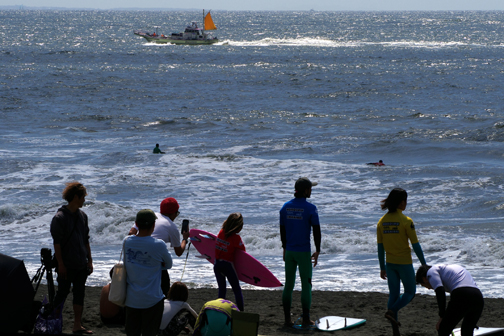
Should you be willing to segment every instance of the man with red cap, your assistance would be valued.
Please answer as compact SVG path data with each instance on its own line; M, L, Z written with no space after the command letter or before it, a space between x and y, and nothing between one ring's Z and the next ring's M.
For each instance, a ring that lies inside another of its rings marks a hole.
M160 205L160 213L155 213L157 217L154 230L151 236L155 238L163 240L165 243L169 243L174 250L176 255L180 256L183 254L188 243L189 233L189 229L182 234L183 238L180 242L180 234L179 230L173 221L179 214L179 205L176 199L172 197L170 197L163 200ZM162 274L161 286L164 294L167 295L170 288L170 279L167 269ZM134 226L130 229L129 235L136 235L138 231L138 227Z

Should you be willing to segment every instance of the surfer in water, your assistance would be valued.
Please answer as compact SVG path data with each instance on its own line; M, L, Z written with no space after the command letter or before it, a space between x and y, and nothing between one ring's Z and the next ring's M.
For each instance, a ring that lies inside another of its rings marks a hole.
M377 228L378 256L380 267L380 277L388 281L389 292L388 309L384 316L391 322L394 336L400 336L399 328L400 324L398 320L398 311L405 306L414 298L416 290L415 272L412 263L411 251L408 240L411 241L414 251L422 265L426 264L422 250L417 237L413 220L402 213L406 208L407 204L407 193L404 189L398 188L394 188L389 194L387 198L381 201L381 209L389 211L378 221ZM404 293L400 296L400 285L402 281L404 289Z
M377 161L379 162L375 162L367 163L367 165L382 166L384 166L385 165L382 160Z
M219 288L218 293L218 298L226 299L226 277L229 282L234 292L237 306L240 311L244 311L244 302L241 288L234 265L235 251L238 249L245 251L245 247L241 238L238 234L243 229L243 216L237 212L229 215L226 221L223 223L222 227L217 236L215 250L215 258L214 271Z
M461 336L472 336L482 312L484 305L484 300L482 294L471 275L464 267L457 265L435 265L433 266L423 265L417 270L416 277L416 282L426 288L435 290L439 311L439 320L436 325L439 336L449 336L458 323L463 318L461 329ZM450 300L446 308L446 296L445 291L451 293Z
M156 144L156 146L153 150L153 153L156 154L165 154L165 152L161 151L160 146L159 148L159 144Z

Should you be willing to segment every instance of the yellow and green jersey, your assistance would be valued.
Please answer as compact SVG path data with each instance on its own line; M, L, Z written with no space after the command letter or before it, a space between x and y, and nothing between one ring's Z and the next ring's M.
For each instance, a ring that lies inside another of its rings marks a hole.
M396 264L412 264L411 248L410 248L408 240L413 244L418 243L418 239L412 219L403 214L399 209L395 212L385 214L379 221L377 225L377 240L378 244L382 244L386 253L386 262Z

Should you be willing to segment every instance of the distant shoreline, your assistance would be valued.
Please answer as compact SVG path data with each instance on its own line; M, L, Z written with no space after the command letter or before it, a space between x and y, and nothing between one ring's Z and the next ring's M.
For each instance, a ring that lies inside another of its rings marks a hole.
M332 10L296 9L287 10L245 9L236 10L222 9L210 9L214 12L276 12L326 12L349 13L369 12L372 13L390 13L413 12L434 12L438 13L447 12L459 13L466 12L503 12L503 9L483 9L479 10L471 9L467 9L421 10L409 9L411 10L364 10L350 9ZM0 6L0 10L44 10L67 11L184 11L191 12L196 11L200 12L202 8L165 8L155 7L151 8L139 7L117 8L76 8L62 7L40 6L9 5L11 6Z
M0 6L0 10L51 10L72 11L76 10L85 11L115 11L113 10L122 11L196 11L200 12L202 10L194 8L192 9L182 8L144 8L140 7L126 8L111 8L107 9L93 8L74 8L62 7L40 6L33 6L15 5L10 6Z

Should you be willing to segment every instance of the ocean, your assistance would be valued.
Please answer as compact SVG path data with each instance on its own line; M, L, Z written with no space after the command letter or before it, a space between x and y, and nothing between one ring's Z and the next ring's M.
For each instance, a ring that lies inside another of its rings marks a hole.
M504 118L504 12L300 12L212 11L220 43L209 46L156 45L132 34L136 28L168 34L180 31L191 21L201 22L201 11L2 10L0 16L0 252L24 260L31 278L40 266L40 248L53 248L49 227L56 210L65 203L60 196L66 182L78 180L89 189L83 210L88 214L95 270L86 284L100 287L109 281L108 271L119 258L121 242L133 223L137 211L146 207L157 211L163 198L176 197L181 213L175 224L189 218L191 227L216 233L230 212L242 212L245 223L242 235L247 251L263 263L283 282L284 276L278 218L281 206L293 197L295 179L305 176L318 183L309 200L318 207L322 230L322 253L313 275L313 290L388 292L386 281L380 279L376 242L376 225L382 214L380 203L395 186L406 189L409 195L406 214L414 220L427 263L457 263L469 269L486 297L504 297L504 170L503 166ZM175 260L170 278L186 282L191 287L217 287L211 264L197 257L193 247ZM166 155L151 154L157 142ZM385 166L377 167L365 164L383 159ZM415 269L420 264L413 255Z

